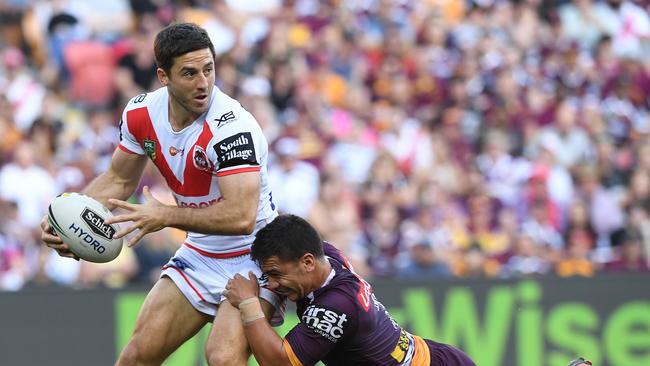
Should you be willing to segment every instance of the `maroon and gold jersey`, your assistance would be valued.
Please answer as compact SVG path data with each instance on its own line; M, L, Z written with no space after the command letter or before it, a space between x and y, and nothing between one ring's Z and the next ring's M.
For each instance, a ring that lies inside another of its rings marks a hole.
M324 285L297 303L297 313L301 322L285 336L284 347L293 365L313 365L319 361L327 365L380 365L384 366L411 365L439 365L463 366L475 365L463 353L450 346L422 339L403 330L391 317L383 305L376 299L369 284L353 272L349 263L337 249L330 244L324 243L325 253L332 267L332 271Z

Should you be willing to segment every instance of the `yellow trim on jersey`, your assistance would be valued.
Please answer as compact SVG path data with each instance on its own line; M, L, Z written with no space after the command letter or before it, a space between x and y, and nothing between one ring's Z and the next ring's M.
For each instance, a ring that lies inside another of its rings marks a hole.
M396 345L394 349L390 354L398 363L402 363L404 360L409 347L410 342L406 332L403 329L400 333L400 336Z
M283 341L283 347L292 365L293 366L303 366L303 365L294 352L291 346L288 341L285 338Z
M418 336L412 335L415 343L415 350L411 364L411 366L429 366L431 363L430 351L428 346L422 338Z

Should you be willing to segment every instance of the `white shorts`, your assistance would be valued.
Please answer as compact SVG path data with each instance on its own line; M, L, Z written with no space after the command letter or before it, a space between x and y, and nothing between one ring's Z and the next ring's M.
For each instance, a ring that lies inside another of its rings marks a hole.
M226 299L222 294L229 279L233 278L237 272L248 279L248 272L252 271L258 278L262 275L262 271L252 260L249 254L228 258L214 258L201 254L183 244L163 268L160 277L167 276L172 280L194 307L199 311L215 317L219 304ZM271 320L271 325L276 326L283 323L286 300L287 299L268 289L261 286L259 296L274 306L276 310Z

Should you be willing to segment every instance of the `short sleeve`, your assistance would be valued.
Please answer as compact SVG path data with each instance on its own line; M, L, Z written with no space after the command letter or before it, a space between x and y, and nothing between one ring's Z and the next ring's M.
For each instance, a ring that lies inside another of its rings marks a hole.
M267 146L261 131L254 118L246 111L240 110L239 115L233 113L233 117L228 122L217 128L213 144L210 153L214 155L215 167L218 176L224 176L239 173L253 171L260 171L262 164L262 157L266 152Z
M120 141L118 147L125 152L140 155L144 155L145 153L143 149L131 131L133 131L135 126L133 125L139 122L137 121L131 121L127 118L128 114L126 108L122 115L122 117L119 123L120 136Z

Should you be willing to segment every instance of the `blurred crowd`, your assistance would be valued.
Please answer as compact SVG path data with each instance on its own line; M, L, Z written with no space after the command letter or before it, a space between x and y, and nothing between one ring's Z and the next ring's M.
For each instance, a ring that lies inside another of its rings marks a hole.
M360 273L370 277L433 278L438 277L593 276L602 272L648 272L650 241L650 2L629 0L518 0L222 0L210 1L132 0L7 0L0 2L0 289L16 290L28 285L111 286L151 281L184 238L184 233L170 228L147 236L134 249L126 248L114 262L99 265L61 258L40 243L39 223L52 197L64 191L78 191L106 167L119 139L118 120L126 101L136 95L159 87L151 42L159 29L173 21L192 21L208 29L217 51L217 86L238 100L257 118L270 144L270 180L278 209L308 218L326 239L342 249ZM143 179L158 199L173 205L173 199L157 171L149 169Z

